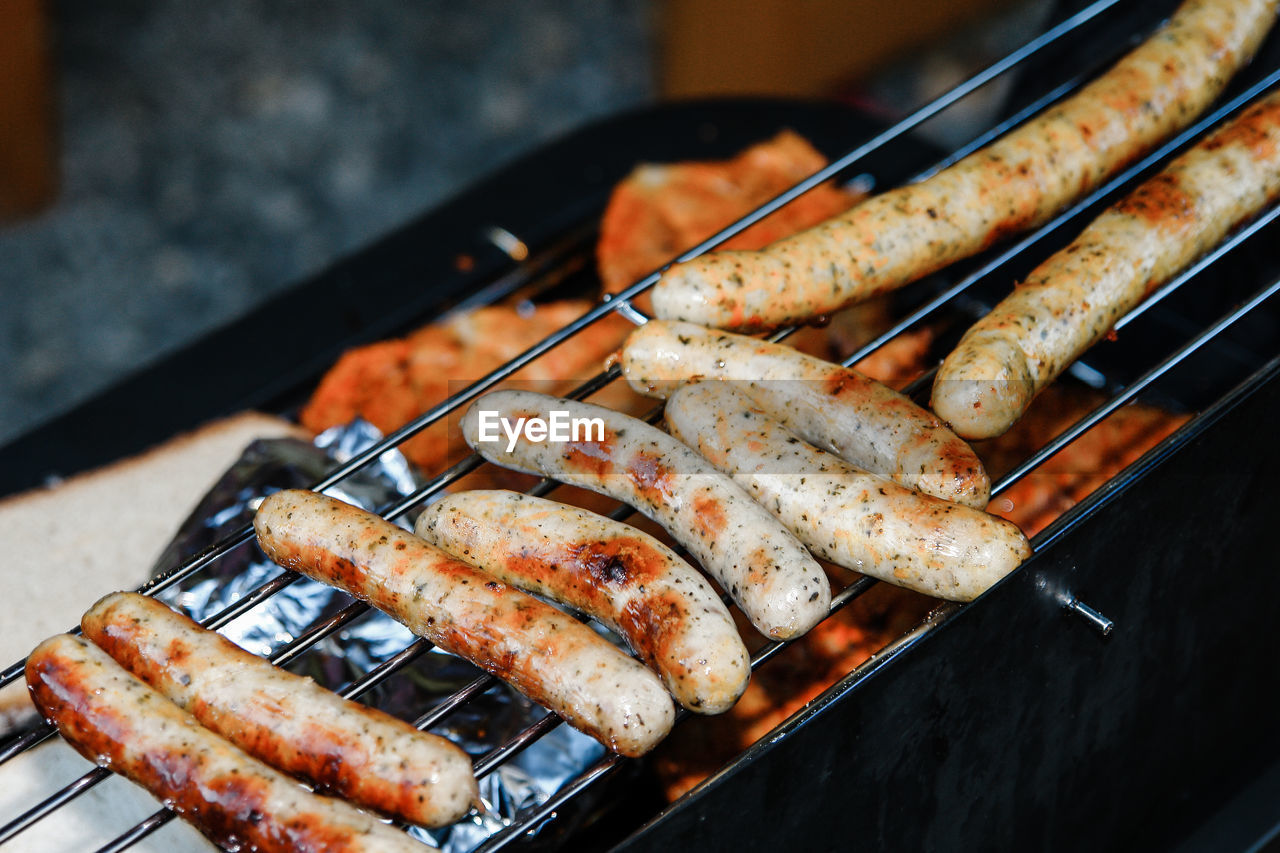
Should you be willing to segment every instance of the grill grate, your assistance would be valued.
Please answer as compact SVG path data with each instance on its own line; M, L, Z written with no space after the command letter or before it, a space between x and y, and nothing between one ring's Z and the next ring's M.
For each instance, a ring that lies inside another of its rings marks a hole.
M1096 207L1119 194L1207 131L1280 82L1280 70L1270 70L1181 133L1030 234L994 255L917 307L843 361L851 366L898 336L963 304L971 290L1008 272L1067 229L1079 226ZM849 173L868 155L892 143L976 91L1073 36L1117 6L1119 0L1099 0L1070 17L681 256L682 261L706 252L821 183ZM638 324L646 319L628 301L657 282L654 272L557 332L337 468L312 488L325 490L512 375L516 371L614 311ZM1279 279L1262 288L1215 321L1031 455L992 485L992 496L1000 493L1122 406L1144 393L1280 290ZM609 753L543 804L484 843L480 850L499 850L543 823L575 797L623 767L628 760ZM1131 323L1271 225L1280 213L1279 208L1267 212L1169 283L1119 322L1118 329ZM1082 73L1050 90L916 177L922 178L970 153L1079 87L1090 75ZM919 624L856 669L840 686L841 693L853 687L957 613L963 606L944 603ZM111 775L96 767L0 828L2 844ZM140 591L154 595L186 580L253 537L247 526L144 585ZM286 664L369 609L357 602L314 625L272 657L274 664ZM562 722L550 714L475 762L476 775L488 774ZM436 476L415 493L382 511L387 518L399 518L483 463L475 454ZM340 691L342 695L356 699L432 647L421 638ZM250 610L301 576L287 571L208 620L205 627L218 628ZM421 729L430 728L497 682L483 674L414 723ZM100 849L124 850L170 821L174 813L163 809ZM498 278L460 308L493 301L517 291L528 276L515 274ZM0 751L0 764L50 737L54 730L44 725L14 740ZM584 398L620 378L615 365L585 383L569 396ZM832 611L842 608L877 583L864 577L842 590L833 598ZM551 256L532 257L526 269L552 269L578 254L560 245ZM753 671L779 653L787 644L771 641L752 656ZM0 688L21 677L23 661L0 672ZM915 397L927 390L932 372L917 379L906 391ZM1038 549L1070 520L1052 526L1032 541ZM544 479L532 492L549 493L558 484ZM613 513L620 521L634 513L628 506ZM585 240L580 235L565 242L580 249ZM834 695L834 687L814 701L819 705ZM773 336L779 341L795 330L787 328Z

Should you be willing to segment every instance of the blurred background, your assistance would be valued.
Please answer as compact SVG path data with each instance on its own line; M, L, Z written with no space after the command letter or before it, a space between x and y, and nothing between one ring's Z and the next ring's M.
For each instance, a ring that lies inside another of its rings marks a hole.
M1027 0L895 0L525 0L521 2L420 0L189 3L182 0L4 0L0 5L0 365L0 445L256 304L453 195L492 169L586 122L667 99L737 93L842 99L888 117L903 113L1027 39L1043 25L1050 3ZM984 109L980 100L924 130L946 145L962 142Z

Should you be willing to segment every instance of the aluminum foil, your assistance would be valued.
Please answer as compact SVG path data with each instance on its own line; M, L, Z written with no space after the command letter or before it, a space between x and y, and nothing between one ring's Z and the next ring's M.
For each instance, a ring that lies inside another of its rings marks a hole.
M286 488L306 488L382 436L371 424L359 421L321 433L312 443L290 438L256 441L203 499L157 562L153 573L162 573L249 523L259 501L268 494ZM595 740L561 724L479 781L484 810L440 831L411 827L409 832L427 844L454 853L470 851L538 805L604 755L604 748ZM414 636L402 625L372 609L316 645L288 667L338 691L414 641ZM220 629L233 641L258 655L271 656L304 631L308 626L352 603L351 596L303 577ZM479 676L481 670L455 656L433 648L360 697L360 701L412 722ZM283 571L252 542L237 548L192 578L156 596L197 620L207 619ZM430 731L451 739L476 759L505 742L548 713L505 684L498 684L454 711ZM398 451L391 450L325 493L376 512L420 487L411 466ZM412 529L411 519L395 519L403 528ZM546 847L556 847L554 838L542 837Z

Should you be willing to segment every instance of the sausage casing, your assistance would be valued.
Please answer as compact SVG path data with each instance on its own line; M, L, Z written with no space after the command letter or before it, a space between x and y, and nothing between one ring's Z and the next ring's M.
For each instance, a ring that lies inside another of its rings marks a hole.
M89 760L137 782L225 849L272 851L419 851L426 849L403 832L342 801L312 793L204 727L170 701L124 669L100 649L81 637L60 634L41 643L28 658L25 675L34 703L74 749Z
M206 726L269 765L368 808L426 826L442 826L460 819L479 798L469 756L446 739L419 731L402 720L341 697L306 678L284 671L148 596L116 592L99 601L83 615L81 625L85 635L127 669Z
M416 521L415 531L429 542L511 584L583 611L617 631L640 657L661 675L669 690L683 706L698 713L715 714L729 710L745 689L750 675L749 655L727 609L708 582L673 551L651 536L628 525L573 506L509 491L466 491L446 496L426 508Z
M925 180L885 192L820 225L759 250L714 252L668 268L651 294L656 316L752 332L808 320L905 284L981 250L1002 237L1041 224L1073 199L1091 190L1157 142L1190 123L1221 91L1233 74L1250 59L1275 20L1277 0L1186 0L1168 22L1108 71L1076 93L1000 139Z
M287 490L268 495L256 513L254 523L260 545L278 564L339 588L385 612L421 636L512 684L515 688L620 754L635 756L647 752L663 738L675 721L672 699L654 673L576 619L460 561L373 513L311 491Z
M801 635L827 615L830 604L830 586L820 566L793 535L735 483L684 444L643 421L600 406L519 390L490 392L472 403L461 423L469 445L488 460L505 467L546 476L615 498L636 508L670 533L732 597L755 627L768 636L783 639ZM580 433L576 441L533 440L520 428L516 438L483 439L483 425L488 416L516 425L538 419L548 423L558 413L569 419L599 420L600 429Z
M733 384L797 435L860 468L879 474L920 492L982 509L989 499L990 483L983 464L973 450L932 414L902 394L854 370L797 351L784 345L680 322L652 321L634 330L623 347L621 362L623 374L636 392L665 398L683 383L703 379L731 380Z
M1031 552L1026 538L1014 524L976 509L915 492L861 470L800 440L729 383L703 382L680 387L667 402L666 418L673 434L697 448L710 462L730 475L791 529L815 554L838 565L935 597L963 601L971 600L1022 562Z
M933 386L932 408L960 434L970 438L989 438L1003 433L1019 419L1031 400L1087 349L1104 337L1117 321L1167 279L1222 240L1230 230L1280 197L1280 91L1265 97L1197 144L1092 222L1069 246L1049 257L989 313L968 330L940 367Z

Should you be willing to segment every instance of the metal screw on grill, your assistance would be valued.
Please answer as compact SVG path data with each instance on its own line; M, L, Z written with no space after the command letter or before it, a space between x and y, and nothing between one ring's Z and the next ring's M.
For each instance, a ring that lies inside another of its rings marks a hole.
M518 262L522 262L529 258L529 249L527 244L522 240L503 227L494 225L483 232L486 239L514 260Z
M1104 637L1108 637L1114 629L1114 622L1096 609L1083 602L1077 597L1070 594L1064 604L1065 609L1076 614L1097 631Z
M616 313L638 326L644 325L649 321L650 317L637 309L629 300L625 300L617 299L613 294L605 295L604 300L610 303Z
M1098 610L1082 601L1072 592L1064 588L1063 581L1052 579L1047 574L1039 574L1035 581L1036 588L1052 600L1057 602L1063 609L1078 616L1105 638L1110 636L1114 629L1116 623Z

